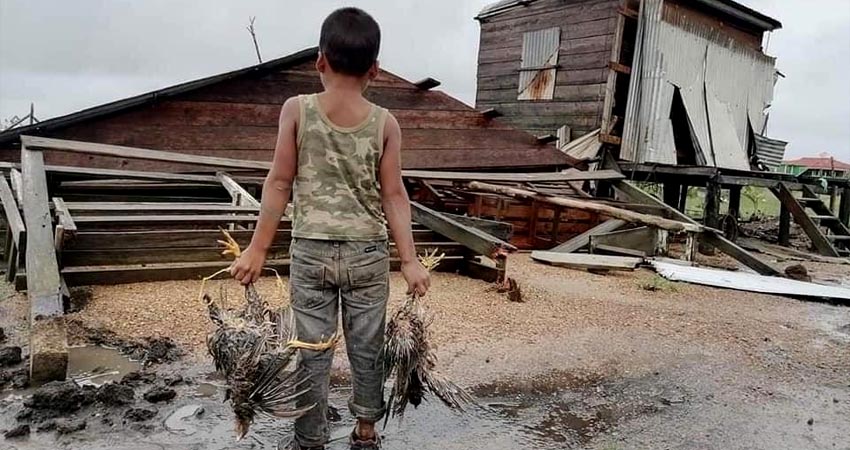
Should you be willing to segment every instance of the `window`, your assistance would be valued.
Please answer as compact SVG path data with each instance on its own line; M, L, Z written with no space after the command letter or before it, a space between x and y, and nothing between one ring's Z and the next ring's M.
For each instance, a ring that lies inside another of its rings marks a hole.
M518 100L549 100L553 99L560 41L560 27L556 27L524 33L523 37L522 56L518 89Z

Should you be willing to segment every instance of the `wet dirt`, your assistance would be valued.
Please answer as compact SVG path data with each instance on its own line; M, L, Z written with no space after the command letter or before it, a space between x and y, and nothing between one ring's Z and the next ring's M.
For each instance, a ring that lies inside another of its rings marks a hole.
M88 384L98 386L110 382L118 382L128 373L140 370L141 366L138 361L134 361L117 349L98 346L81 346L69 348L68 377L81 385Z

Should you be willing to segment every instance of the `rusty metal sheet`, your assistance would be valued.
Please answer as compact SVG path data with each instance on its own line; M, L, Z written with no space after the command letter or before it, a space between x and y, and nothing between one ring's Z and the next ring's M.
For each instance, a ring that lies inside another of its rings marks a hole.
M551 100L554 96L554 92L560 42L560 26L526 33L523 36L522 59L518 89L518 100Z
M766 110L772 101L775 78L774 59L737 42L718 29L706 29L704 24L688 22L687 18L679 18L674 25L663 20L664 0L644 0L641 4L635 59L633 63L621 153L622 158L637 162L676 164L676 152L670 119L671 93L678 88L684 104L694 141L698 143L707 165L735 169L749 170L750 124L757 134L763 134L766 122Z

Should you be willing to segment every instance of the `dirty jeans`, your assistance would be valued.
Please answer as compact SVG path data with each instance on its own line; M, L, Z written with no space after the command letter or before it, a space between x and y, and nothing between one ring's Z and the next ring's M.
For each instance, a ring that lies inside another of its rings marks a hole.
M290 286L291 298L299 341L315 343L325 341L336 333L340 306L342 310L342 323L352 375L352 394L348 405L355 418L377 422L384 414L382 365L379 361L379 354L383 344L387 302L389 291L389 249L387 241L367 242L293 239L291 247ZM300 366L304 369L312 384L309 392L298 401L299 407L316 403L314 408L295 422L295 440L301 447L322 446L330 439L327 417L330 371L334 350L322 352L301 350Z

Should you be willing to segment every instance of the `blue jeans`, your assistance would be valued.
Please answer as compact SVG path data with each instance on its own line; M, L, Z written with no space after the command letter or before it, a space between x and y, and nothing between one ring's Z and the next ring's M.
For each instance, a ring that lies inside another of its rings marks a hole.
M387 301L389 293L389 247L386 241L369 242L312 240L294 238L291 247L290 286L292 303L299 340L314 343L325 341L336 333L339 313L341 305L343 328L351 370L353 389L349 404L350 412L358 419L376 421L383 417L385 409L383 398L384 372L379 356L384 341ZM301 350L300 365L313 382L310 391L299 400L299 406L317 404L315 408L295 421L295 440L302 447L322 446L330 439L327 417L329 384L333 350L322 352Z

